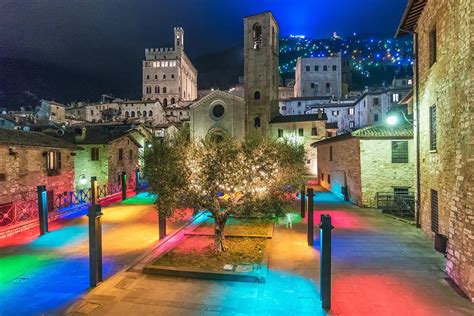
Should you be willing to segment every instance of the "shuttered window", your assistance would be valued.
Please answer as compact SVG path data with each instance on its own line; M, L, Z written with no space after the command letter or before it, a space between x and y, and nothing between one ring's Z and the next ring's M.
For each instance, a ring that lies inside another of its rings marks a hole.
M430 68L437 60L437 33L436 29L433 29L429 34L429 62Z
M430 122L430 127L429 125L430 131L430 150L437 150L437 125L436 121L437 119L437 115L436 106L434 105L429 108Z
M435 190L431 189L431 230L435 233L439 233L439 229L438 204L438 192Z
M408 141L392 141L392 163L408 163Z

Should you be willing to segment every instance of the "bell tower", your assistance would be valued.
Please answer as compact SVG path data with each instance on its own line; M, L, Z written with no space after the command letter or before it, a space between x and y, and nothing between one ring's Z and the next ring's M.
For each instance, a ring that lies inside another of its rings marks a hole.
M174 46L176 53L180 54L184 52L184 29L181 27L174 27Z
M250 16L244 18L244 79L246 111L246 135L265 134L269 132L269 124L270 120L278 115L279 58L279 28L278 24L270 11Z

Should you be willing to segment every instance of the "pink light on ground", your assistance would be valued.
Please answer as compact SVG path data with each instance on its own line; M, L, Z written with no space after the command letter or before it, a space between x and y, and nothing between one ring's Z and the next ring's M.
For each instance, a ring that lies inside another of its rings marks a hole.
M338 229L353 230L375 230L375 227L362 217L357 215L352 212L341 210L314 210L314 225L319 225L320 221L320 216L323 214L327 214L331 216L332 221L332 225ZM307 219L304 220L307 221Z

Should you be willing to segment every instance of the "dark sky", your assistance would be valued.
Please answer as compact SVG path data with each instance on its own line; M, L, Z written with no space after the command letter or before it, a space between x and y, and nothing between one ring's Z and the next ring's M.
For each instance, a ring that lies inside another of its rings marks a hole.
M315 38L327 38L335 31L342 35L353 33L390 36L394 34L407 0L204 0L0 0L0 57L17 57L50 62L66 67L91 73L115 73L123 66L127 68L140 63L146 47L172 46L172 28L179 25L185 27L185 40L186 50L192 58L209 52L218 51L242 43L242 20L244 16L268 10L272 10L279 23L282 35L303 34Z

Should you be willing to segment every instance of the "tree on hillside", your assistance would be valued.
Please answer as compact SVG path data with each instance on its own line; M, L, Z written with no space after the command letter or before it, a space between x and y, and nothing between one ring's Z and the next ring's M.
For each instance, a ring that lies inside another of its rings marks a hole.
M146 174L148 179L154 178L168 189L159 191L158 201L165 194L170 194L165 199L168 210L184 207L191 207L195 209L209 211L214 219L215 225L215 252L221 252L226 250L224 235L225 225L230 216L242 217L259 216L282 213L284 207L289 201L288 194L297 190L301 185L304 172L304 148L287 141L278 141L263 137L251 139L240 143L234 139L225 137L215 138L210 138L197 143L174 142L165 145L161 142L159 152L167 151L167 155L161 154L167 159L144 162L149 166L156 163L169 165L158 169L151 167L147 169L150 173ZM154 150L153 146L150 151Z

